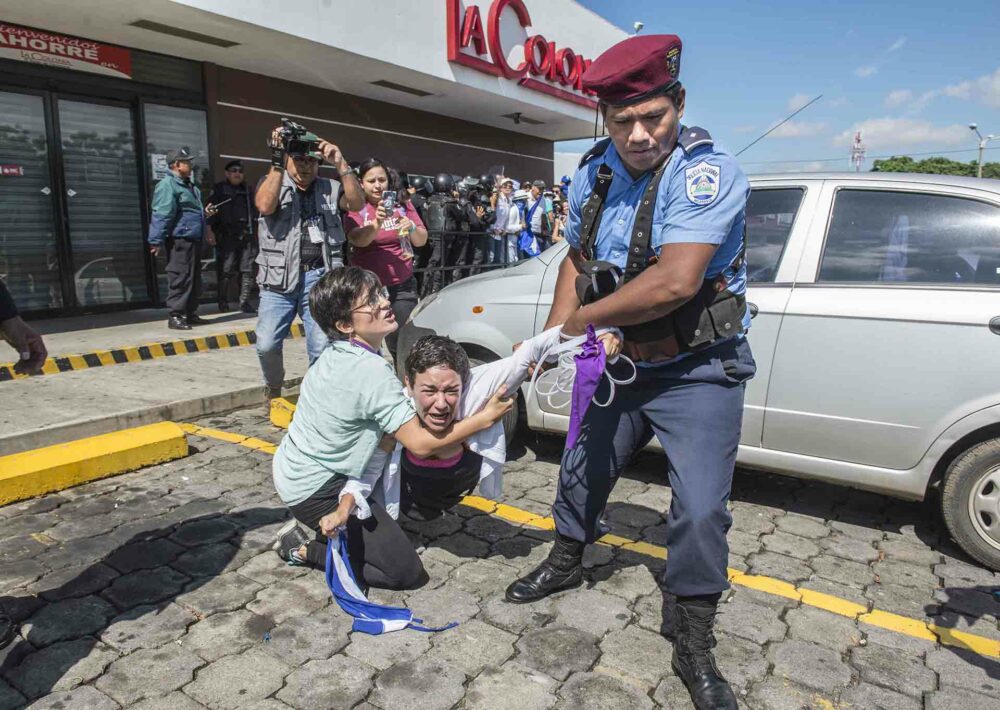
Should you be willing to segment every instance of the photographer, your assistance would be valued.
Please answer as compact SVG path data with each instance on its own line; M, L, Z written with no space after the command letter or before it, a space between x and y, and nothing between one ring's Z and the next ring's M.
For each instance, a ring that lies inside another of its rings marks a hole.
M205 209L208 222L216 236L217 271L219 275L218 300L220 312L229 311L227 296L231 280L240 275L239 307L243 313L256 313L250 302L253 266L257 253L257 247L254 230L258 215L254 206L253 189L245 184L243 163L237 159L225 164L226 179L215 184Z
M361 210L365 203L361 185L338 147L284 118L281 126L273 130L268 144L271 154L271 168L256 189L255 204L261 216L258 223L260 251L257 258L258 270L257 280L261 290L257 331L257 350L264 378L266 406L273 397L279 396L284 379L283 342L297 313L304 322L310 366L328 345L328 337L315 323L309 311L308 298L310 288L329 270L342 267L345 235L339 212ZM325 158L338 170L340 181L317 176L320 163Z

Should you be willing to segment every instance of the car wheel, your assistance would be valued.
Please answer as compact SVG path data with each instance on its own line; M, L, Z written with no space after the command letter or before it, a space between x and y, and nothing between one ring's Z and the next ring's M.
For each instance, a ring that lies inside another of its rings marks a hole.
M507 446L510 445L517 431L520 421L522 421L521 412L523 405L523 398L519 396L514 406L502 419ZM476 357L469 357L470 365L473 368L479 365L486 364L486 361Z
M942 490L942 509L945 522L953 538L970 556L995 571L1000 571L1000 438L995 438L975 445L956 458L947 469Z

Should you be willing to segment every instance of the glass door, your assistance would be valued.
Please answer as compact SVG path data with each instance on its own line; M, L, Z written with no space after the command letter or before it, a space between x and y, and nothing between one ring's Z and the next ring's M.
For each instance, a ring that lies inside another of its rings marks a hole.
M41 96L0 91L0 277L6 284L21 311L53 309L63 307L60 270L58 226L54 216L51 177L44 100Z
M59 99L57 103L66 206L73 265L73 281L79 306L83 308L148 301L138 170L131 109L123 106Z

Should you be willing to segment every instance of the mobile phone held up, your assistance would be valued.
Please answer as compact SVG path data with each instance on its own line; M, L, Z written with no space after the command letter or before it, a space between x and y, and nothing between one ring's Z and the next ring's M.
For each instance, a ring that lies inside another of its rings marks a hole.
M397 191L393 190L387 190L382 192L381 199L382 204L387 214L391 214L397 205Z

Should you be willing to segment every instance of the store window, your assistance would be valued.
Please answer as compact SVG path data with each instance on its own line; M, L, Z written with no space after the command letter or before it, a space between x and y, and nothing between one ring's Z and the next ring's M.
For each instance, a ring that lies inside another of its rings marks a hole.
M194 179L202 193L203 202L207 199L212 187L212 176L210 172L206 112L202 110L150 103L145 103L144 111L147 148L150 164L150 199L156 183L166 175L167 169L165 162L166 154L180 147L186 147L195 158L193 165ZM217 281L213 248L202 242L202 298L215 299ZM167 292L165 268L167 259L163 256L156 259L157 283L161 300L165 298Z
M819 275L820 282L866 282L1000 285L1000 207L975 200L936 194L894 191L862 190L842 190L837 193Z
M49 167L49 147L47 143L43 97L16 93L0 92L0 274L21 311L60 308L63 304L58 253L58 238L53 213L52 186Z

